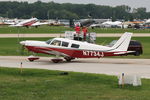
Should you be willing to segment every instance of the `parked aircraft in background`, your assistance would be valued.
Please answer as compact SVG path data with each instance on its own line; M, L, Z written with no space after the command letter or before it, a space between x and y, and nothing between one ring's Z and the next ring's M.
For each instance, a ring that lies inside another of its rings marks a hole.
M44 23L39 22L37 18L29 18L31 19L27 19L19 22L15 24L9 26L16 27L27 27L27 29L30 25L31 26L37 27L43 25L48 24L48 22L42 22Z
M127 51L129 44L129 43L131 39L132 33L127 33L126 31L121 37L112 47L105 46L83 42L74 40L70 40L65 38L57 38L51 39L47 41L30 41L32 40L21 41L20 44L24 46L30 51L34 52L35 53L42 53L50 55L56 55L56 58L55 58L51 60L55 63L57 63L63 60L59 58L59 56L63 56L66 61L71 61L72 59L79 58L98 58L110 56L118 56L129 53L133 52L135 51ZM29 57L28 59L31 61L33 61L40 58L34 57Z
M145 21L146 24L150 24L150 19L149 19Z
M113 22L111 21L107 21L101 24L104 25L106 27L122 27L122 22L118 21Z
M84 27L82 26L84 26L88 27L96 22L92 19L86 19L80 22L80 26Z
M115 22L110 21L106 21L102 23L95 23L89 26L92 28L97 28L95 27L100 28L120 28L124 27L124 26L123 22L119 21L113 21Z
M14 25L16 23L14 19L12 20L5 20L4 23L6 25Z
M29 18L31 19L27 19L13 25L11 25L9 26L16 27L28 27L37 22L39 20L36 18Z

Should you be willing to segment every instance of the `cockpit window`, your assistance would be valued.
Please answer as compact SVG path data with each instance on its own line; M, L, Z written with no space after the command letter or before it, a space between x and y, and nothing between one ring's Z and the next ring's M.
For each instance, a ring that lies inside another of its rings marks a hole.
M48 44L50 44L52 40L53 39L50 39L45 42Z
M60 46L61 45L61 41L57 40L54 40L51 44L51 45Z
M69 43L67 42L62 41L62 46L67 47L68 47Z
M72 44L71 47L74 48L79 48L79 45L77 44Z

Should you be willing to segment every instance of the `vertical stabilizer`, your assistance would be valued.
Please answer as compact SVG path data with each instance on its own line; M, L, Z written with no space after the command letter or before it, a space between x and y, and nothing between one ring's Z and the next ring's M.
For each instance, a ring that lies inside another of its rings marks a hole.
M120 38L114 45L113 47L112 45L112 49L116 49L122 51L127 51L131 38L133 33L125 32Z

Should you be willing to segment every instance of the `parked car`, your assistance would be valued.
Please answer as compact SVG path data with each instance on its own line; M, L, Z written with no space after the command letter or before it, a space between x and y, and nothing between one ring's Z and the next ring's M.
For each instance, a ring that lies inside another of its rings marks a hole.
M131 40L128 48L128 51L136 51L128 54L129 55L131 55L138 56L142 54L143 54L143 48L141 42L140 42L136 40ZM114 40L107 45L107 46L111 47L112 46L118 41L116 40Z

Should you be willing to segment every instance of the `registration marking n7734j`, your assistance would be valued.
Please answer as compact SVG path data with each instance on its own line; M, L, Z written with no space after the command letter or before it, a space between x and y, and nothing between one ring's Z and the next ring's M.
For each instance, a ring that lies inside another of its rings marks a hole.
M86 56L94 56L97 57L95 56L103 57L104 55L104 53L103 52L95 51L83 51L83 55Z

